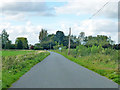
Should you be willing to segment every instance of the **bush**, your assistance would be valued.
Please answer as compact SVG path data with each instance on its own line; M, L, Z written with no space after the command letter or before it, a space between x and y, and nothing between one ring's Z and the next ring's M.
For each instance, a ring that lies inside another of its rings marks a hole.
M57 46L53 46L54 51L55 50L59 49L60 45L55 45Z
M93 45L91 48L91 53L94 54L99 52L99 47Z
M91 49L86 49L88 48L82 45L76 47L76 52L77 56L83 56L88 55L90 51L89 50Z
M35 45L34 50L43 50L43 47L36 47Z

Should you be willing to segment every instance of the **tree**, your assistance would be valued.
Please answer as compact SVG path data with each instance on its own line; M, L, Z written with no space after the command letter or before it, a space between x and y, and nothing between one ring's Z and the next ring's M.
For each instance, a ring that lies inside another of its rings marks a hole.
M43 48L40 43L36 43L34 46L34 49L37 50L42 50Z
M63 41L63 46L66 46L68 49L69 37L68 36L64 36Z
M61 31L57 31L55 36L55 40L60 44L64 43L63 42L64 37L64 33Z
M11 41L9 40L9 36L6 31L5 28L2 32L1 36L2 40L2 48L5 49L9 49L11 44Z
M91 47L91 46L95 45L96 46L101 46L99 45L106 47L110 47L110 41L108 37L103 35L97 35L97 38L96 36L92 37L94 36L89 36L85 38L86 44L86 45ZM112 41L112 40L111 39L111 41Z
M23 49L23 44L21 40L18 40L17 47L17 49Z
M112 39L111 41L111 37L109 36L108 40L111 45L114 45L115 43Z
M72 38L73 42L77 42L78 38L77 40L76 36L71 35L71 40Z
M40 46L44 49L53 49L53 46L55 46L55 35L54 34L50 34L44 38L40 43Z
M85 33L83 32L81 32L78 37L79 40L82 45L85 38Z
M43 29L42 28L39 34L39 42L41 42L46 36L47 38L48 32L47 34L47 30Z
M16 49L16 45L15 44L11 44L10 50L11 49Z
M18 37L15 42L16 46L19 44L23 44L22 45L22 49L28 49L29 47L28 46L28 42L27 38L23 37ZM20 47L19 49L21 49ZM22 42L23 43L21 43L21 42Z
M2 48L2 38L0 33L0 51Z

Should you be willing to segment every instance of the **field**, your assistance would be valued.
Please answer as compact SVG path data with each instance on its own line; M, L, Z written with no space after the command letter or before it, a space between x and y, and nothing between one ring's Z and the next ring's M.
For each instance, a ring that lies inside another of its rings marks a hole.
M21 55L33 52L36 52L32 50L18 50L20 51L16 50L5 50L3 51L2 52L2 56L10 56Z
M83 46L80 46L75 49L71 49L70 51L70 55L69 56L67 55L68 51L68 49L62 49L62 51L57 50L53 50L53 51L63 55L64 56L70 60L76 63L89 69L96 72L97 73L108 78L109 79L110 79L119 84L120 84L120 80L119 82L120 79L118 75L119 75L118 64L118 60L119 56L118 53L120 53L118 50L110 49L105 49L97 47L93 46L95 47L87 48Z
M14 51L8 50L9 51L5 50L7 51L2 51L2 88L9 88L13 82L14 83L17 80L28 71L29 71L32 66L33 68L33 66L41 61L51 53L45 51L44 52L42 51L35 51L31 50L31 51L20 50L16 51L18 50Z
M1 58L2 54L0 50L0 90L2 86L2 56Z

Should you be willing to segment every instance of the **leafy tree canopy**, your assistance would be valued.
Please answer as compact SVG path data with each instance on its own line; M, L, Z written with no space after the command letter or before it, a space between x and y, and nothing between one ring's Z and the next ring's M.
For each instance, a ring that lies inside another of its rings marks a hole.
M9 33L8 35L5 29L2 31L1 37L2 41L2 48L5 49L9 49L11 45L11 41L9 39Z
M22 46L17 49L22 49L20 48L24 49L28 49L28 42L27 38L23 37L18 37L15 42L15 43L17 47L20 46ZM20 45L21 44L23 45Z

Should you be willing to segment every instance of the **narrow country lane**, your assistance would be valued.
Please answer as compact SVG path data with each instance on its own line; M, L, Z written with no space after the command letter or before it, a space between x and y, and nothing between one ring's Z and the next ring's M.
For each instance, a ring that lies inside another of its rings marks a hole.
M51 51L51 55L50 55L41 62L36 65L28 72L24 75L17 81L14 83L13 84L11 88L117 88L118 86L117 84L110 80L102 76L79 65L67 59L63 56L59 54L52 52Z

